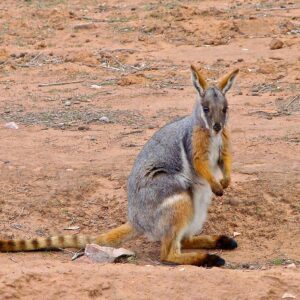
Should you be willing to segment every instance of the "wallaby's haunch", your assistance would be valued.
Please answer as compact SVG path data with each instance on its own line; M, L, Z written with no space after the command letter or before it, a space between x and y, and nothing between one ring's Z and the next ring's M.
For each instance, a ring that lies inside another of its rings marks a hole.
M237 247L237 243L231 238L221 235L210 236L206 235L195 236L202 228L213 193L218 196L223 196L223 189L227 188L230 183L231 165L231 157L228 132L226 126L228 115L228 106L225 94L231 87L238 73L238 69L233 71L220 80L219 85L209 87L203 76L197 71L195 67L191 66L193 84L197 92L197 100L192 114L167 125L159 130L145 145L136 160L128 181L128 222L108 232L95 237L76 235L60 236L27 240L0 240L0 251L23 251L72 247L77 248L83 248L88 243L95 243L101 245L116 246L123 241L134 236L144 234L152 240L161 241L161 260L172 263L208 266L222 266L226 262L217 255L210 255L203 251L198 251L183 253L180 249L233 249ZM216 177L222 174L221 181Z

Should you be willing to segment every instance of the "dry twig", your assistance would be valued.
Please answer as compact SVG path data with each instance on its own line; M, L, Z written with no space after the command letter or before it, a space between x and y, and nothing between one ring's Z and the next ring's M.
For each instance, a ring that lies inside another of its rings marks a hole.
M63 82L47 83L43 84L39 84L38 87L56 86L62 85L66 85L70 84L81 83L85 81L83 80L79 80L79 81Z

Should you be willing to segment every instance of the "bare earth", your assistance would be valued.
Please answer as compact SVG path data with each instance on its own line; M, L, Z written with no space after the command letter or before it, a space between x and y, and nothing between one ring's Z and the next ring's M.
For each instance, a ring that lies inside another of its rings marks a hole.
M1 238L27 238L57 234L80 233L97 234L126 221L126 181L137 153L156 130L170 120L188 114L192 110L195 94L190 82L189 64L194 63L210 78L216 79L237 66L241 70L237 83L228 95L231 116L230 123L234 153L233 183L222 198L214 198L204 233L238 234L239 247L236 251L219 253L228 261L224 268L207 269L188 266L164 266L159 261L159 245L142 238L123 245L137 253L137 259L123 264L95 264L82 259L71 261L74 250L57 252L0 254L0 299L86 299L90 298L113 299L283 299L300 299L300 194L299 165L300 17L300 1L156 1L139 1L135 0L98 2L93 0L17 1L8 0L0 2L0 131L1 137L0 160L0 226ZM283 42L283 48L271 50L270 43L274 37ZM3 125L12 121L18 124L19 129L8 129ZM75 82L67 85L38 86L42 84ZM100 121L100 117L107 117L110 122Z

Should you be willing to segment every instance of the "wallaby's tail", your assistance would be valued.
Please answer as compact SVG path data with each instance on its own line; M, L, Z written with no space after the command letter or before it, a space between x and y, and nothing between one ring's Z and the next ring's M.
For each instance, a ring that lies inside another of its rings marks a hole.
M36 238L28 240L20 239L4 240L0 240L0 252L8 252L29 251L51 249L72 248L76 248L80 249L85 247L86 244L93 243L100 245L111 246L117 246L122 242L126 240L131 238L134 234L134 230L131 224L127 223L120 226L100 235L96 237L92 237L84 235L68 235L49 237L43 238L45 237Z

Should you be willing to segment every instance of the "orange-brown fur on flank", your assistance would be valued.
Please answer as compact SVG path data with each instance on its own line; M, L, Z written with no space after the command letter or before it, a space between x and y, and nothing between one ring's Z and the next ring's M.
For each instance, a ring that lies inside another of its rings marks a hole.
M193 130L192 144L193 154L193 164L194 168L198 174L208 182L211 187L212 191L216 194L221 194L222 196L223 190L221 184L216 180L212 173L210 169L209 162L209 155L210 135L208 130L198 127Z

